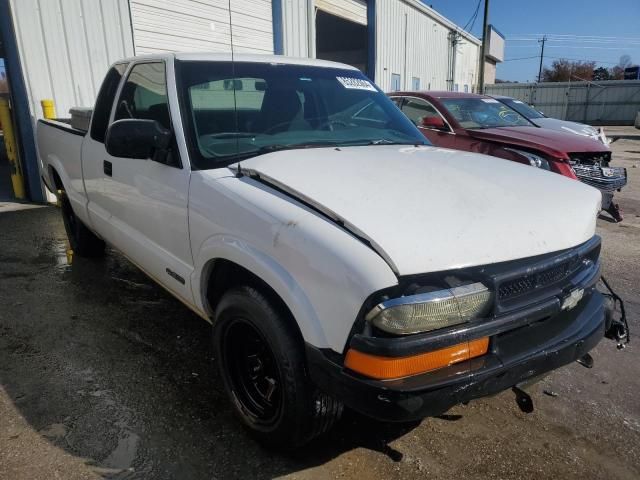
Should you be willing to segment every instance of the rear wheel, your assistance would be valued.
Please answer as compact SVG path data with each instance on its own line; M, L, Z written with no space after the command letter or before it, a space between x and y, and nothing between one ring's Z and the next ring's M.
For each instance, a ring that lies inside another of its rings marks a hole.
M214 346L220 373L236 414L254 437L268 446L285 447L298 447L329 429L342 414L342 404L333 398L319 391L309 380L306 369L306 362L302 342L289 326L287 319L260 291L252 287L239 287L231 290L224 295L217 308L214 330Z
M71 248L76 255L83 257L99 257L104 255L105 243L86 227L82 221L75 215L71 206L69 199L64 191L59 191L58 196L60 203L64 225L69 241Z

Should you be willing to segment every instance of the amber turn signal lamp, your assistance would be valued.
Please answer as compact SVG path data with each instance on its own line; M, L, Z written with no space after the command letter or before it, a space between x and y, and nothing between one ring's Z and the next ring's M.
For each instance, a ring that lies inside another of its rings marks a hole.
M472 341L459 344L430 352L404 357L385 357L368 354L352 349L348 350L345 361L345 367L368 377L381 380L395 379L428 372L486 354L488 350L489 338L484 337Z

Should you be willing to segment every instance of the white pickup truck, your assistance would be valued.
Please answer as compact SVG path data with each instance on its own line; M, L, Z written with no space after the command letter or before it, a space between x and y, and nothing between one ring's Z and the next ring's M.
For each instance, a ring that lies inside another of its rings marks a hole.
M600 240L594 233L601 195L596 189L548 172L482 155L432 147L388 98L356 69L337 63L280 57L200 53L126 58L111 67L99 92L88 131L78 130L63 121L40 121L37 134L44 181L59 197L70 244L78 256L100 256L108 243L213 326L214 349L224 384L237 415L256 437L272 445L301 445L332 426L345 405L372 417L390 421L412 420L440 414L454 405L513 387L522 409L531 401L519 385L588 354L609 327L605 297L598 292Z

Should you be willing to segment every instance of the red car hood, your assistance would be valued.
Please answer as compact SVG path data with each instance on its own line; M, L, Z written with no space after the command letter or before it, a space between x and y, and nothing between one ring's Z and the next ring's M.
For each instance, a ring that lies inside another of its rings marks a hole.
M610 150L600 142L584 137L572 134L535 127L522 126L524 127L507 127L480 129L466 129L467 133L474 138L536 149L557 158L567 159L566 153L577 152L605 152Z

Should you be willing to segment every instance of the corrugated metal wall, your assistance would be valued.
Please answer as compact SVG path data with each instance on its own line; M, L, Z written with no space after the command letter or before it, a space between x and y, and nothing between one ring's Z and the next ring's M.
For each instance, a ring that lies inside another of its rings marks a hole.
M310 47L309 17L312 13L309 4L309 0L282 0L283 34L283 45L284 55L298 57L315 57L314 49Z
M430 10L419 2L411 0L376 0L377 39L376 82L384 91L391 90L391 80L393 73L401 76L400 89L411 89L414 76L419 79L421 89L443 90L447 89L449 50L448 36L453 25L449 22L445 23L439 16L429 14ZM463 35L457 51L455 82L460 83L460 90L467 81L471 86L477 77L479 45Z
M459 91L466 91L470 92L475 91L476 83L478 79L479 59L481 54L480 47L476 44L470 42L463 37L457 46L456 65L454 83L459 85Z
M132 37L127 0L11 0L14 25L31 112L34 119L42 116L40 100L50 98L54 99L58 117L68 116L68 110L74 106L92 106L98 90L109 65L118 59L133 54Z
M143 54L182 51L203 51L228 52L231 45L229 7L229 0L130 0L136 54ZM233 29L234 52L273 53L273 38L272 9L270 0L231 0L231 17Z
M577 82L566 82L531 84L503 84L487 85L486 92L490 95L503 95L513 97L532 105L550 117L597 125L632 125L640 108L640 81L623 81Z

